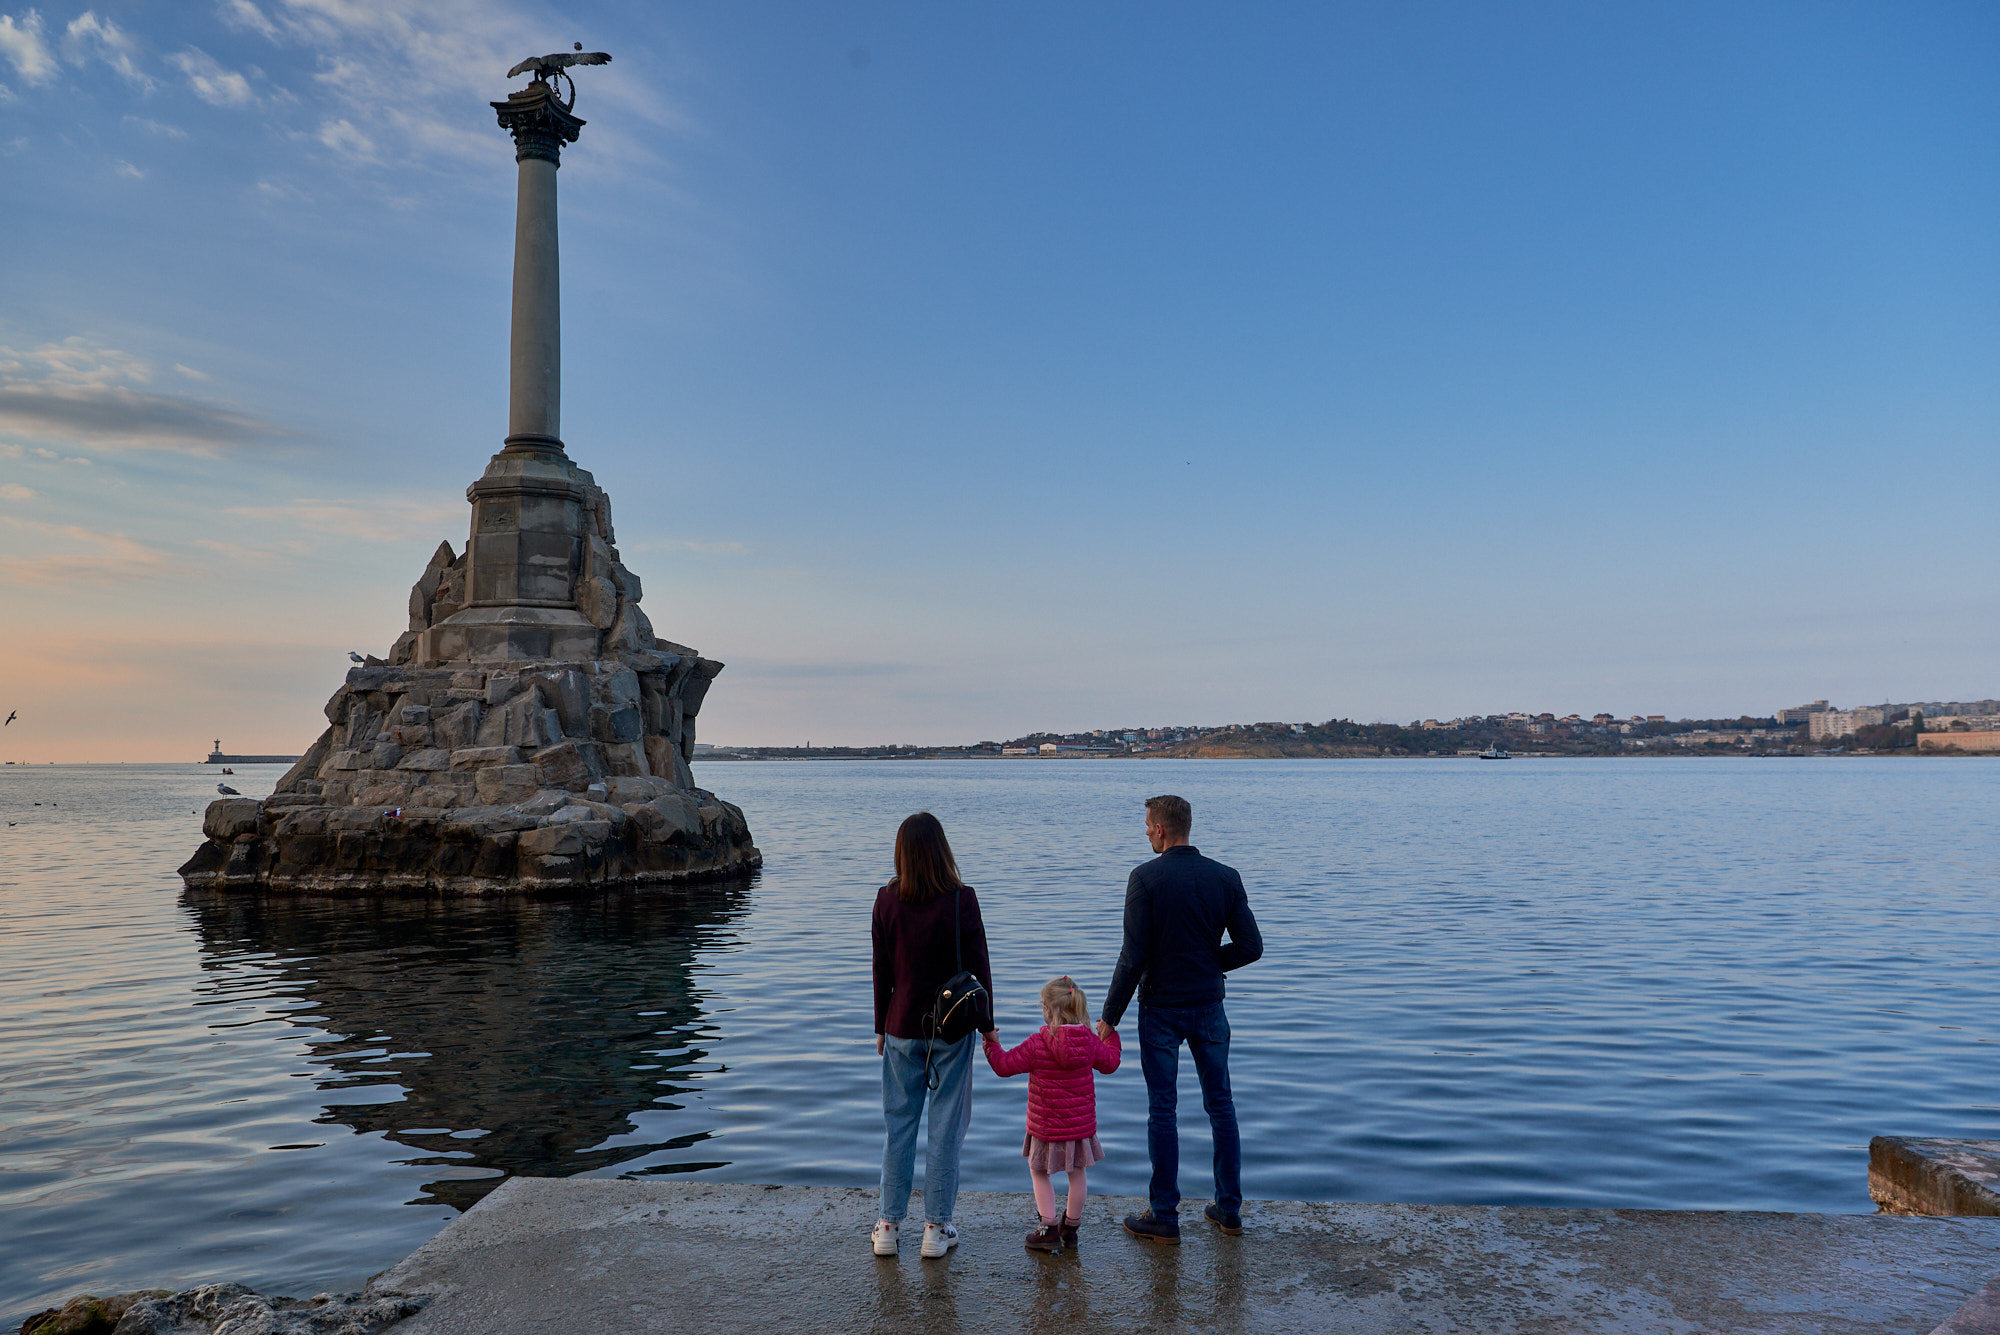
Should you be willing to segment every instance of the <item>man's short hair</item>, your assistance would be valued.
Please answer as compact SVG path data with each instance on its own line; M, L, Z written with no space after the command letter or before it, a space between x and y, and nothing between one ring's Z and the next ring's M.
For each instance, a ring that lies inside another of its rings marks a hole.
M1148 798L1145 805L1149 818L1170 836L1186 838L1191 831L1192 819L1191 805L1183 798L1175 795L1162 795Z

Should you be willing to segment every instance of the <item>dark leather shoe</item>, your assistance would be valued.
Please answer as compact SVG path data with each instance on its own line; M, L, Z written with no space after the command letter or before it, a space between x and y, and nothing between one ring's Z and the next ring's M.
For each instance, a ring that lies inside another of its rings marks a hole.
M1240 1216L1234 1213L1223 1214L1216 1205L1212 1204L1204 1208L1204 1217L1212 1224L1218 1227L1223 1234L1233 1236L1241 1235L1243 1231Z
M1149 1209L1145 1214L1124 1216L1124 1228L1135 1236L1150 1242L1167 1245L1180 1245L1180 1231L1177 1216L1161 1217Z
M1063 1246L1063 1231L1059 1222L1045 1222L1026 1236L1025 1245L1029 1250L1053 1253L1059 1253Z
M1073 1248L1078 1244L1078 1231L1081 1221L1080 1217L1072 1217L1065 1215L1061 1224L1061 1234L1064 1245Z

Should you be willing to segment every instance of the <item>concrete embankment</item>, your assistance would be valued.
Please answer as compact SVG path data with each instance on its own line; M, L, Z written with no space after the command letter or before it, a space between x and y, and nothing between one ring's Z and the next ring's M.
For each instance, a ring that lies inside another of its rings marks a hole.
M1273 1202L1247 1204L1243 1237L1226 1238L1199 1223L1199 1201L1183 1206L1184 1245L1167 1249L1128 1237L1117 1221L1141 1201L1094 1197L1076 1250L1057 1256L1029 1255L1021 1245L1033 1211L1027 1195L970 1193L959 1198L960 1249L942 1261L920 1261L914 1227L899 1258L873 1258L867 1244L876 1204L871 1190L522 1177L509 1182L371 1285L375 1291L430 1295L428 1306L394 1332L637 1332L1060 1331L1068 1335L1137 1331L1548 1332L1930 1332L1962 1310L1953 1335L1987 1335L1977 1295L2000 1271L2000 1219L1761 1213Z

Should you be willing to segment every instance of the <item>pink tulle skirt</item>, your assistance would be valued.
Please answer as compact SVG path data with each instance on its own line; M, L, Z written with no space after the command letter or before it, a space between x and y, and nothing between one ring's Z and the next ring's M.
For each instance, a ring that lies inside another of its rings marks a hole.
M1083 1139L1055 1142L1044 1141L1029 1134L1024 1136L1022 1155L1027 1158L1031 1171L1046 1175L1085 1169L1101 1161L1104 1155L1096 1134Z

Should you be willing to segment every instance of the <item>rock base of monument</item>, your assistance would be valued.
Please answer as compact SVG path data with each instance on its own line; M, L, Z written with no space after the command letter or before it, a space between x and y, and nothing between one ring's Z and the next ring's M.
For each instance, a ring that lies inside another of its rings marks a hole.
M510 662L503 665L376 665L354 668L326 708L332 724L265 799L231 798L211 803L204 822L205 841L179 872L189 886L340 893L475 894L554 892L720 878L747 873L762 864L741 810L696 787L688 764L694 711L719 665L657 640L655 648L587 662Z

